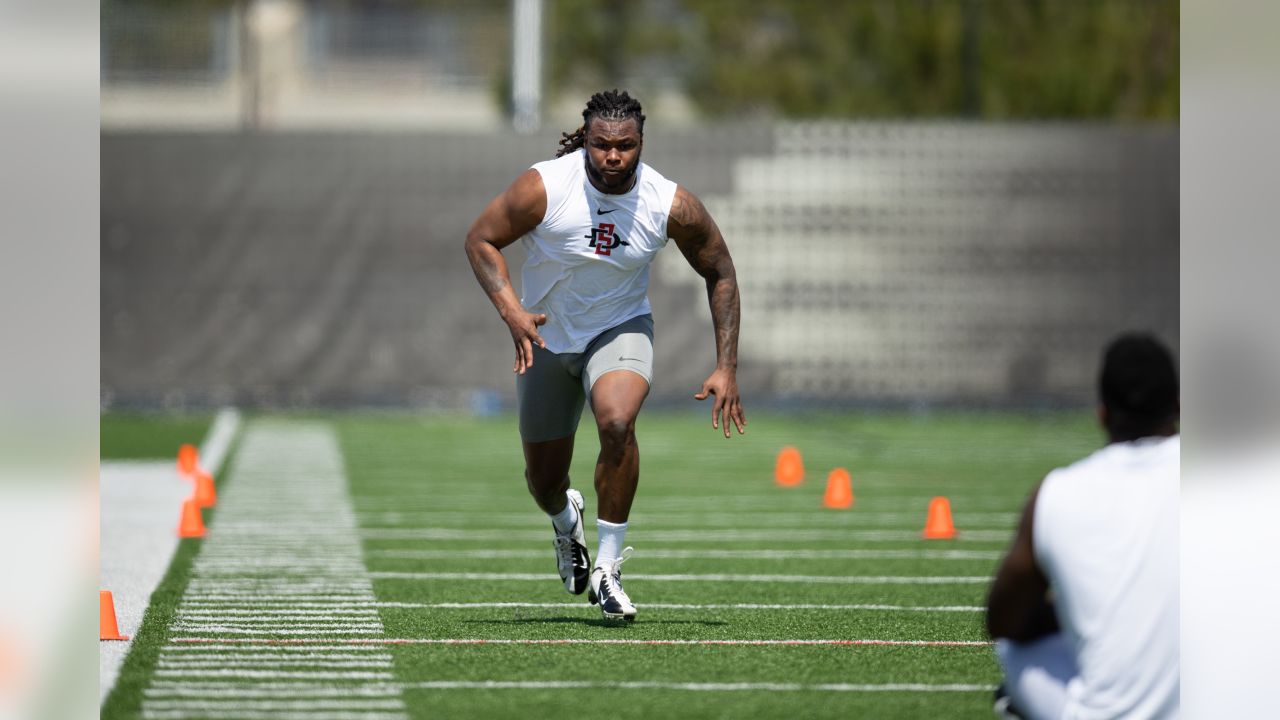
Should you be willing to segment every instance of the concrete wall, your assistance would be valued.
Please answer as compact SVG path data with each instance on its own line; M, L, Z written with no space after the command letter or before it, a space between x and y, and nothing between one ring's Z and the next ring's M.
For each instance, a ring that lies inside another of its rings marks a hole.
M1098 350L1108 335L1133 326L1155 330L1176 348L1178 320L1178 165L1176 129L1034 126L820 124L716 127L646 134L645 160L703 197L725 232L740 270L744 310L740 378L749 401L1022 404L1088 402ZM553 155L557 134L523 137L475 133L106 133L102 139L102 387L104 404L116 406L491 406L513 403L510 337L473 277L461 247L466 229L485 203L530 164ZM655 404L688 398L712 367L714 354L704 288L673 246L654 265L651 294L658 329ZM522 255L515 246L506 252L516 279Z

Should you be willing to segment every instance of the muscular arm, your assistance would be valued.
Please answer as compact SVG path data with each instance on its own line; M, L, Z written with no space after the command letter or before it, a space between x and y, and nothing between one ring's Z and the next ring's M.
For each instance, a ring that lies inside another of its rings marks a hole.
M1058 623L1053 606L1048 599L1049 582L1036 561L1033 543L1033 525L1035 506L1039 488L1038 486L1026 503L1017 533L1010 548L998 570L988 598L987 629L992 637L1027 642L1057 631Z
M694 270L705 280L714 329L717 355L716 368L695 397L700 400L711 394L717 396L712 410L713 427L718 427L723 409L723 430L726 437L730 435L729 422L731 418L740 433L745 432L745 418L736 383L737 349L740 315L740 304L736 274L730 253L716 224L697 197L682 187L678 187L668 220L668 233Z
M528 313L521 305L511 284L508 268L501 250L532 230L541 222L546 210L546 197L541 175L531 168L518 177L509 188L492 200L472 225L465 240L465 249L475 276L511 332L516 346L515 372L521 373L533 363L532 344L546 347L535 329L546 321L546 316Z

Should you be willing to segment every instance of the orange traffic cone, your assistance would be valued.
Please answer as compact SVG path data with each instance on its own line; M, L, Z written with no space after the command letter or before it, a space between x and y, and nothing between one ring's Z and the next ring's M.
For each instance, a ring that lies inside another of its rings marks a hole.
M216 491L214 481L211 475L202 470L198 470L195 476L195 481L196 485L195 489L194 498L198 506L202 508L213 507L216 503Z
M931 499L925 528L922 536L927 539L950 539L956 537L956 530L953 524L949 501L946 497L938 496Z
M200 507L195 497L184 500L178 532L180 538L196 538L205 537L206 529L203 523Z
M111 591L101 590L100 595L100 640L129 640L127 636L120 635L117 622L112 595Z
M798 485L802 482L804 474L803 464L800 452L794 446L786 446L779 452L775 466L775 480L778 485L786 487Z
M194 445L188 444L184 444L180 446L177 458L177 466L180 473L185 476L192 476L197 472L198 466L198 450Z
M851 485L851 477L847 470L840 468L835 468L828 476L827 485L823 500L824 507L838 509L850 508L854 501Z

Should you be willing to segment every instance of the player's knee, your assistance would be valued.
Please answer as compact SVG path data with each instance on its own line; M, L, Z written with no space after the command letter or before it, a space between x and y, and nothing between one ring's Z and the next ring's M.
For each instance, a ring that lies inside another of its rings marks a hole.
M598 419L599 432L602 443L607 443L616 447L621 447L634 442L634 419L624 415L606 415Z
M568 488L570 483L568 475L562 472L556 473L541 473L532 471L526 466L525 471L526 483L530 493L535 497L556 498L563 494Z

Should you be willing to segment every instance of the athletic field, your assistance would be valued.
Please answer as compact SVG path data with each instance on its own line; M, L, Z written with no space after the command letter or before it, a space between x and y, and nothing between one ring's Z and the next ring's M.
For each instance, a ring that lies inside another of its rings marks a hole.
M992 573L1030 487L1050 469L1083 456L1103 442L1090 414L751 414L748 435L725 440L709 427L708 414L644 412L640 417L641 480L626 542L636 550L623 569L624 585L640 610L633 624L606 623L584 597L566 595L555 570L550 523L527 496L514 417L352 415L244 416L218 480L219 505L205 512L207 538L182 540L102 713L107 718L302 718L318 720L461 717L767 717L988 718L998 671L983 629L982 606ZM178 441L204 431L198 421L104 416L103 456L172 458ZM579 436L571 479L587 498L588 545L595 552L593 469L598 444L588 415ZM955 540L921 539L930 497L948 496L959 533ZM826 476L836 466L852 474L855 504L845 511L822 507ZM774 457L788 443L803 453L806 477L796 488L773 483Z

